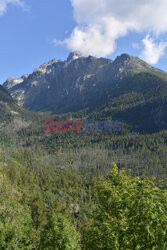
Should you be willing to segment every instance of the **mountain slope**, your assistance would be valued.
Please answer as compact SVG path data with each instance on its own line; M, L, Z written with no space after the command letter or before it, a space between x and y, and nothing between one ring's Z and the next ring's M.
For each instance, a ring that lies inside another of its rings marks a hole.
M12 78L8 79L3 85L17 102L21 106L28 109L36 111L53 111L57 113L60 113L79 110L83 108L89 107L95 104L103 102L106 91L110 91L114 87L125 77L132 77L136 74L141 73L149 73L161 79L167 79L167 74L164 72L150 66L138 58L125 54L118 57L113 61L108 59L91 57L84 57L77 53L73 52L69 56L66 61L62 62L55 59L42 65L31 74L29 75L25 75L18 79Z
M82 91L81 89L86 80L96 73L112 61L102 58L98 59L90 56L91 57L86 58L76 55L76 53L72 53L65 62L58 61L55 59L47 63L42 65L31 74L24 76L19 79L11 78L6 81L3 86L7 89L12 96L18 103L22 107L37 111L46 110L52 110L58 112L62 112L66 111L65 105L67 107L72 100L72 97L74 102L73 105L75 108L79 103L77 99L75 99Z
M84 57L79 53L74 52L69 55L66 61L62 62L55 59L42 65L30 75L25 75L18 79L12 78L8 79L3 85L17 102L21 106L28 109L36 111L50 111L53 113L77 112L83 109L85 115L99 119L117 119L121 120L131 128L149 132L160 130L167 127L167 73L158 69L154 68L138 58L127 54L123 54L117 57L114 61L104 58Z
M13 100L9 93L5 90L3 86L0 86L0 137L3 135L4 138L4 135L9 133L13 133L20 130L21 129L29 126L30 124L40 120L40 116L34 112L26 110L18 106Z

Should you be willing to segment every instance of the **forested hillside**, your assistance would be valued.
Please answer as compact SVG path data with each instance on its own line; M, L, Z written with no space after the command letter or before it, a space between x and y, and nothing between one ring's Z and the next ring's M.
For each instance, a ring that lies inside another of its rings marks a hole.
M167 168L166 163L167 141L167 134L165 130L158 133L144 135L127 132L115 133L103 132L44 132L44 121L33 123L14 132L8 133L5 128L1 129L1 144L0 161L1 185L1 231L0 244L3 249L93 249L152 249L152 245L156 249L165 249L167 236L166 227L166 204L166 198ZM124 174L120 169L131 169L131 173ZM150 178L154 177L154 184L143 176ZM104 175L104 180L98 180ZM114 161L117 165L119 173L116 168ZM110 177L105 178L110 173ZM143 231L145 236L143 239Z
M53 61L41 67L41 72L51 70L61 64L71 79L84 67L85 72L97 70L97 74L83 80L85 92L85 98L81 106L78 101L82 97L74 91L68 100L67 95L60 97L63 99L50 99L49 93L55 94L56 90L52 91L38 90L31 86L31 77L36 77L37 72L29 76L24 76L21 82L11 79L5 87L14 92L15 101L1 86L0 93L1 109L0 148L0 249L58 249L62 250L91 249L121 250L128 249L152 250L167 249L167 132L167 122L166 118L167 96L166 88L167 84L166 73L153 68L137 58L127 55L122 55L113 62L106 59L85 58L71 54L66 63ZM55 125L58 120L63 124L67 121L82 121L81 131L45 131L45 119L52 119ZM40 108L40 113L26 110L16 104L17 98L25 86L26 81L30 81L25 93L39 94L40 104L36 95L32 99L32 103L39 104L33 110ZM120 121L121 125L120 129L114 130L95 130L95 122L106 122ZM48 100L50 106L50 100L58 102L54 109L46 105L47 114L42 108L47 104L44 100ZM94 130L85 130L85 120L93 122ZM70 75L71 69L74 65L76 70L74 74ZM123 64L124 68L120 75L115 74L119 72ZM111 83L111 76L118 80ZM104 72L106 76L104 82L102 81ZM39 76L39 84L44 84ZM81 63L82 67L77 66Z

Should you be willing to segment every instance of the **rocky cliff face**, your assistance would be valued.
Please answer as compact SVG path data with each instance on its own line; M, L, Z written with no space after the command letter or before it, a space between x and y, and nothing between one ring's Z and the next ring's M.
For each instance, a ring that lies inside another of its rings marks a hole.
M15 101L21 106L28 109L37 111L46 110L53 110L57 112L66 111L68 105L75 100L71 98L77 98L73 104L73 106L81 104L81 106L86 105L84 97L80 92L84 92L85 82L104 68L113 61L104 58L84 57L79 53L71 53L66 61L62 61L54 59L42 65L37 69L35 69L33 73L29 75L25 75L18 79L14 78L9 78L3 85L9 92L12 96ZM81 95L83 97L80 99Z
M52 111L56 113L61 113L75 111L89 107L94 107L105 102L108 96L119 91L131 91L132 86L128 84L121 85L122 80L127 79L127 84L135 75L146 73L159 78L157 79L167 79L167 73L154 68L138 58L127 54L123 54L117 57L114 61L104 58L96 58L91 56L87 57L83 57L79 52L72 52L68 57L66 61L57 60L55 59L43 64L30 75L25 75L18 79L14 78L8 79L3 85L8 91L19 105L25 108L36 111Z
M4 128L4 133L8 134L9 133L16 131L14 130L18 131L24 127L26 127L34 120L40 118L35 112L31 112L27 110L25 110L20 107L14 102L12 98L9 94L4 88L3 86L0 86L0 124L1 134L3 134L3 130ZM11 84L19 84L19 81L18 81L14 83L14 79L15 80L14 78L9 80L10 85Z

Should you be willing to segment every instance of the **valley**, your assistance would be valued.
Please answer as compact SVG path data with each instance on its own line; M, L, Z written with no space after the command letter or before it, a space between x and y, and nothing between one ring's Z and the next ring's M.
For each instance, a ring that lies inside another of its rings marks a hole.
M0 243L1 249L113 249L166 249L167 235L166 227L167 197L167 73L155 68L138 58L127 54L122 54L113 61L105 58L85 57L77 52L72 52L65 62L54 59L42 65L31 74L25 75L18 79L10 78L0 87L0 181L1 188L0 215ZM65 125L66 131L48 129L50 125L56 125L56 121ZM105 126L113 125L115 121L121 121L121 130L116 123L116 129L105 129ZM75 121L80 121L80 130L68 131L73 123L78 128ZM85 121L93 122L93 129L85 129ZM103 122L104 129L95 129L98 122ZM45 129L46 121L50 122Z

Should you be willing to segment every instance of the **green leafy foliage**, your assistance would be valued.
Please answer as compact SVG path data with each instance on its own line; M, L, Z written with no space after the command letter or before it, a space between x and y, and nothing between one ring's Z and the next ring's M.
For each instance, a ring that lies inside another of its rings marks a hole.
M97 202L95 208L91 214L90 219L84 229L84 241L85 249L142 249L166 249L167 245L167 192L160 189L155 186L154 182L146 178L137 177L135 178L129 175L123 170L119 172L115 163L112 166L111 172L105 180L98 182L96 186L97 196Z
M65 217L60 214L58 215L49 215L48 218L46 225L45 225L43 230L41 233L41 242L40 240L41 249L45 249L70 250L77 250L81 249L79 243L80 238L79 234L74 227Z
M22 193L18 191L14 185L10 184L8 180L4 174L0 173L0 197L1 195L0 204L0 249L32 249L35 242L34 236L35 232L32 225L32 221L29 209L27 205L24 205L20 202L22 198Z
M0 249L112 249L166 249L167 201L166 197L167 177L166 153L167 149L167 131L163 130L166 122L166 80L148 72L130 77L125 77L112 91L102 90L97 103L95 99L90 108L78 112L53 116L57 120L64 121L70 119L79 120L92 118L98 120L105 120L122 119L124 127L120 133L108 132L78 132L66 133L44 132L44 123L42 119L47 117L21 109L11 101L6 99L2 101L0 109L1 126L0 131ZM121 169L131 169L131 175ZM99 181L99 177L107 175L106 179ZM113 161L117 163L110 170ZM147 179L154 176L154 181ZM95 189L93 183L97 183ZM93 93L97 95L92 88ZM160 116L156 115L160 112Z

